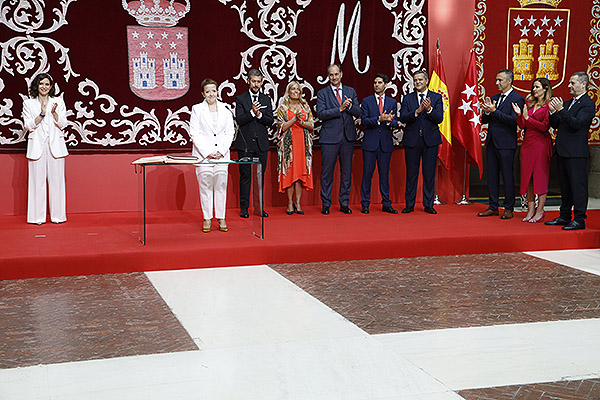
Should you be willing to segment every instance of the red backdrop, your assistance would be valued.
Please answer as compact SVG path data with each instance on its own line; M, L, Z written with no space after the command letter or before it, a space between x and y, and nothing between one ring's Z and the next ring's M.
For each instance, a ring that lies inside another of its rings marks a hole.
M24 149L25 143L20 120L21 97L25 95L29 79L40 71L49 71L58 84L70 112L67 144L71 151L182 151L191 149L187 132L190 106L201 101L200 84L204 78L211 77L221 83L219 93L225 102L233 103L235 96L245 91L247 72L250 68L260 68L265 75L265 92L272 97L275 109L288 81L295 79L303 83L305 96L314 101L317 91L326 83L326 66L333 61L343 63L344 83L355 88L360 98L372 93L372 75L383 71L393 79L388 94L395 96L410 91L409 82L412 71L427 66L426 1L339 1L285 0L280 2L228 0L214 0L191 3L187 0L173 2L177 18L171 18L174 27L140 25L144 19L156 17L160 12L142 13L141 3L151 8L153 1L128 1L126 8L118 1L93 2L48 0L45 4L31 0L3 4L1 35L12 39L2 49L2 59L0 92L5 99L4 115L13 117L0 119L0 140L3 150ZM173 90L175 79L162 78L169 58L181 64L182 89ZM170 3L165 0L155 0L160 10L167 11ZM143 82L134 82L137 75L143 78Z
M487 96L496 93L495 80L496 72L503 68L513 69L515 73L514 86L525 96L529 93L532 81L540 72L540 64L554 62L552 69L556 72L556 76L548 76L553 86L555 96L561 96L565 101L570 97L567 86L570 75L575 72L582 71L587 72L590 77L590 85L588 93L595 102L597 107L600 103L598 88L600 69L598 62L598 45L600 41L598 21L600 16L600 10L591 1L571 0L520 1L514 0L476 0L476 37L475 46L479 59L481 91ZM596 145L600 144L600 119L598 110L590 131L590 143ZM550 39L556 47L556 56L550 55L544 59L539 59L542 52L540 45L546 45ZM533 45L530 49L518 49L519 57L513 61L514 51L513 45ZM535 3L524 6L520 3ZM531 53L528 60L527 52ZM526 71L532 74L528 77ZM531 63L525 67L526 62Z

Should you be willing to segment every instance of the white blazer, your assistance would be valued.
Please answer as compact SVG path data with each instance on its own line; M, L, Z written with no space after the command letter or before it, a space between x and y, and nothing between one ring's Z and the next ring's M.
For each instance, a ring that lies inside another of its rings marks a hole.
M193 143L192 154L203 160L208 156L216 152L220 152L224 157L221 161L230 161L230 147L232 143L234 135L234 129L233 114L228 105L217 100L218 119L215 127L212 116L207 103L204 101L193 106L192 109L190 123L190 137Z
M67 157L68 153L65 141L65 135L62 130L67 126L66 109L64 102L61 97L50 97L46 111L47 113L39 125L35 125L35 120L41 113L41 102L36 98L24 100L22 117L24 121L25 129L29 132L26 157L32 160L37 160L42 156L44 143L48 140L51 153L54 158ZM51 112L54 104L58 104L56 111L58 118L57 122Z

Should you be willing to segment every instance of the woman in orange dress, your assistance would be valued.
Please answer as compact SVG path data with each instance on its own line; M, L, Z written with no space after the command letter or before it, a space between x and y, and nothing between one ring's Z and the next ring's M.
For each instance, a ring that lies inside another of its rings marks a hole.
M288 201L286 214L291 215L295 212L299 214L304 214L301 208L300 203L303 188L309 190L313 190L312 171L312 132L314 125L312 114L309 105L303 97L300 83L293 81L287 85L283 101L277 111L277 122L279 129L278 163L279 177L279 192L286 192Z
M548 189L550 162L552 154L552 142L549 130L550 126L549 119L549 107L548 103L552 97L552 86L547 78L536 78L532 83L532 88L522 112L517 105L513 103L513 109L516 111L518 126L526 130L521 148L521 194L527 196L528 212L523 221L533 223L542 222L545 216L544 207L546 200ZM535 208L535 195L538 195L538 206Z

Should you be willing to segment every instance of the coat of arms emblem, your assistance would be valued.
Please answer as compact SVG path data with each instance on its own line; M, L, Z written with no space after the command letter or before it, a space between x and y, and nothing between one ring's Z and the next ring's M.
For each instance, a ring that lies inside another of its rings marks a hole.
M570 9L556 9L561 0L519 0L523 8L510 8L508 14L507 57L507 66L512 69L515 75L513 85L518 90L528 92L531 87L531 81L539 77L544 77L551 81L553 87L560 85L565 77L568 44ZM532 8L524 7L533 4L541 4L548 5L555 8Z
M189 79L188 32L186 27L175 27L179 20L186 15L190 8L189 0L181 2L162 0L153 0L151 5L145 5L150 1L139 0L127 2L123 0L123 8L136 18L140 25L132 26L127 26L129 81L130 89L138 96L147 100L167 100L179 98L187 93L190 84Z

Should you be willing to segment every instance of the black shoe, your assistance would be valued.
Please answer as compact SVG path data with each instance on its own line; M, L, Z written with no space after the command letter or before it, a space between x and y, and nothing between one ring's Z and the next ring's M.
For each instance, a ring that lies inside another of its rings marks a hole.
M330 207L328 206L323 206L321 212L321 214L325 215L329 215L330 213Z
M299 209L296 205L297 204L293 204L293 206L294 212L295 212L300 215L304 215L305 214L304 211Z
M249 218L249 214L247 209L242 209L240 212L240 217L243 218Z
M424 212L431 214L437 214L437 211L432 207L424 207Z
M570 224L571 221L559 216L559 217L556 218L550 221L546 221L545 224L545 225L556 226L565 226L569 224Z
M370 213L369 209L370 208L366 206L362 206L361 211L361 213L365 214L369 214Z
M265 218L269 217L269 214L267 212L263 210L262 213L262 217Z
M414 211L414 207L410 206L408 206L404 208L401 212L407 214L405 213L410 213Z
M382 212L390 213L392 214L396 214L399 212L396 210L391 206L382 206Z
M586 223L575 220L573 220L568 224L562 227L562 230L581 230L585 229L585 224Z
M352 214L352 210L347 206L340 206L340 211L343 213L348 214Z
M286 214L289 215L293 215L294 213L294 211L292 211L286 210Z

